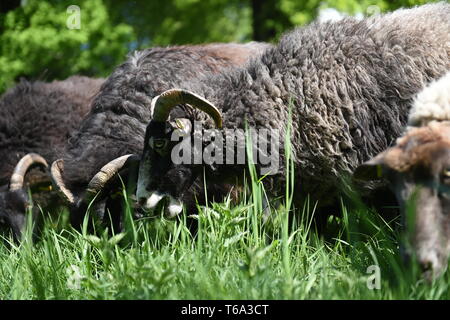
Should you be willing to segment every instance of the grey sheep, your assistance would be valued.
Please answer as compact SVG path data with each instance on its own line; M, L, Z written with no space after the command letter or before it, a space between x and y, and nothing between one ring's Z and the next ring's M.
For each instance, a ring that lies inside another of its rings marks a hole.
M266 51L243 68L230 70L222 74L174 86L181 89L167 91L152 101L153 119L147 126L146 138L140 164L136 197L146 210L154 209L164 199L171 216L180 213L186 191L196 178L206 172L206 182L213 185L240 180L247 165L210 164L174 163L172 158L175 145L170 136L177 130L190 137L197 132L192 129L192 121L199 120L208 128L214 128L211 116L219 129L218 134L225 141L229 130L244 129L247 123L250 128L280 130L281 140L286 132L290 107L292 111L292 157L295 167L295 183L294 198L298 207L308 195L321 206L333 205L342 193L342 178L350 175L357 166L391 145L402 132L413 97L430 81L437 78L450 68L450 5L442 2L371 17L361 20L347 18L337 22L313 23L305 27L300 27L284 35L277 46ZM279 154L270 154L279 164L279 172L265 177L266 189L275 195L283 194L285 186L284 149L281 141ZM188 104L194 107L186 120L170 110L178 104ZM265 169L262 163L256 163L257 170Z
M398 139L395 145L356 168L354 175L355 179L372 181L385 180L396 197L401 209L402 225L406 234L407 243L402 243L402 253L406 260L410 261L413 256L417 260L426 279L431 280L446 271L450 254L450 80L450 72L445 76L431 84L418 94L409 115L408 128L402 137Z
M90 101L103 83L103 79L93 79L82 76L74 76L62 81L55 81L48 83L39 81L31 82L24 80L6 92L0 100L0 220L13 231L13 235L18 239L24 226L26 209L34 202L33 213L38 213L38 205L45 209L58 199L54 193L48 191L51 181L44 168L59 157L67 140L89 110ZM29 199L27 192L29 186L32 190L33 199ZM44 170L33 169L36 165Z
M151 120L150 105L152 98L165 90L196 79L201 76L223 72L229 68L242 65L251 57L259 55L271 45L255 42L245 44L212 44L189 46L175 46L164 48L156 47L136 52L130 55L126 62L116 68L106 81L99 94L93 102L91 112L83 121L75 136L70 140L61 160L55 163L52 167L55 184L72 207L71 221L74 226L79 226L83 220L87 206L85 192L94 176L108 162L123 155L142 152L146 124ZM120 218L112 222L116 228L120 228ZM181 116L185 115L185 110L180 108L175 111ZM112 203L111 207L118 206Z

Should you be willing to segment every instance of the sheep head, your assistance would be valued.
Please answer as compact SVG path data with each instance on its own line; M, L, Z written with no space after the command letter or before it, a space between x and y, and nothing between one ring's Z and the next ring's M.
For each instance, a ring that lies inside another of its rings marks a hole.
M165 208L166 216L173 217L177 215L182 211L182 199L184 192L190 188L198 174L195 166L177 165L171 159L172 151L178 142L174 142L173 135L180 137L190 136L192 132L192 125L189 119L183 118L178 118L173 121L169 119L170 111L179 104L187 104L208 114L214 120L216 127L222 128L222 117L220 111L208 101L188 91L177 89L171 89L152 99L153 117L147 127L144 142L144 149L140 162L136 197L144 210L152 210L164 199L168 202Z
M445 271L450 252L450 121L431 121L426 126L409 129L405 136L398 139L396 145L383 152L374 158L358 167L354 173L354 178L362 180L371 180L386 179L395 194L401 209L402 219L407 235L407 246L404 251L405 257L409 259L413 255L417 258L426 278L430 280Z
M85 190L80 194L76 194L67 187L63 178L64 170L64 161L61 159L54 161L51 166L51 178L56 191L63 200L70 207L70 218L72 226L79 227L82 223L89 206L97 205L107 198L109 194L121 187L122 181L117 177L122 176L128 176L132 170L133 166L137 166L139 159L138 155L128 154L115 159L104 165L91 179ZM96 212L103 216L106 212ZM113 208L117 210L119 208Z
M47 162L40 156L34 153L30 153L21 158L21 159L17 164L10 179L9 187L4 186L2 191L0 191L0 221L12 230L13 237L17 240L20 240L26 223L26 214L31 205L31 201L28 195L27 189L24 185L25 177L32 167L38 166L44 169L48 167Z

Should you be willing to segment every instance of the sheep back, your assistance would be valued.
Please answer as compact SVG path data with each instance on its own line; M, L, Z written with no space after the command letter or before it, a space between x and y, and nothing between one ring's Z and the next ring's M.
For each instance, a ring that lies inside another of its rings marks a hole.
M7 184L18 161L26 154L30 152L38 153L49 162L54 161L60 154L66 141L70 136L71 132L78 126L84 116L88 113L90 101L103 83L103 79L93 79L82 76L73 76L65 80L47 83L39 81L31 82L23 80L14 87L8 90L0 99L0 156L2 160L0 164L0 185Z

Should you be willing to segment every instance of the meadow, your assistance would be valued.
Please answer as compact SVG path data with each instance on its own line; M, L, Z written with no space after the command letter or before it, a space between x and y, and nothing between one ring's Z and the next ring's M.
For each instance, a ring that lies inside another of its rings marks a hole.
M234 299L450 299L450 276L448 272L431 284L421 280L416 264L404 265L399 254L398 246L400 234L394 224L385 221L371 209L362 207L350 210L342 202L341 217L329 217L327 225L328 234L318 233L313 224L316 204L307 202L302 208L292 208L292 181L286 187L286 196L277 207L271 207L270 219L264 219L261 213L265 194L262 181L253 177L240 203L233 205L231 199L205 207L199 207L198 215L187 217L185 213L172 220L167 220L162 216L150 216L136 220L132 219L132 205L125 205L125 231L114 235L107 228L99 226L96 232L88 232L87 217L80 233L68 225L68 213L64 211L46 216L43 230L39 240L33 240L30 226L20 245L5 236L0 247L0 299ZM193 220L198 226L194 233L191 226ZM130 201L124 190L124 201Z

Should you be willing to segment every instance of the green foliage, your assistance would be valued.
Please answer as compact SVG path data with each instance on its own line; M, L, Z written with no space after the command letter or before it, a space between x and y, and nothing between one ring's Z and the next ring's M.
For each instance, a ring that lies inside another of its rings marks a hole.
M132 26L138 38L138 48L147 47L157 45L190 44L210 42L242 42L251 40L251 9L248 1L244 0L186 0L152 1L139 0L130 2L126 0L104 0L111 9L113 22L125 22Z
M62 79L77 73L99 76L107 76L113 66L123 61L128 50L127 44L134 39L132 28L125 24L112 24L105 6L102 0L79 1L81 22L80 29L69 29L66 24L72 13L66 10L74 1L50 1L28 0L20 7L1 16L0 35L0 93L20 77L51 79Z

